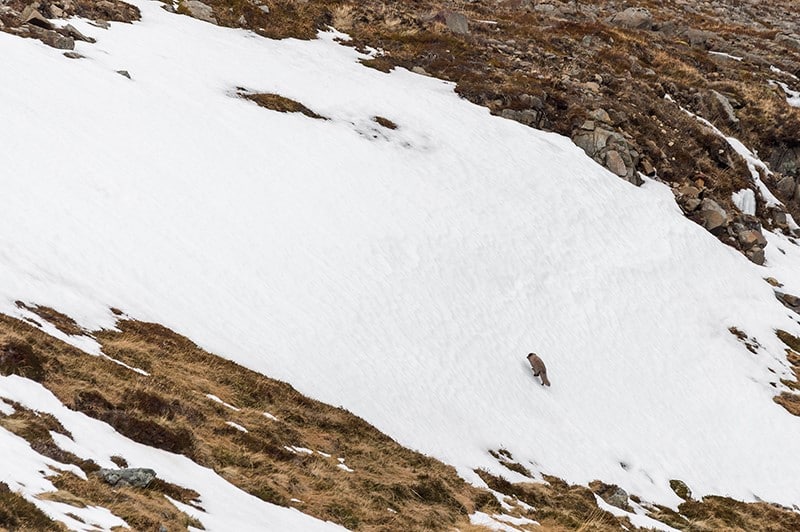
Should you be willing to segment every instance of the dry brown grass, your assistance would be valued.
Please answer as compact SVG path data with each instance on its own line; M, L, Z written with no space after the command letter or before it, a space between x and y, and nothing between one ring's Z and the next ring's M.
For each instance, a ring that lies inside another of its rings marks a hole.
M320 119L326 118L316 113L301 103L283 96L277 94L267 93L241 93L241 96L254 102L261 107L271 110L286 113L300 113L311 118Z
M628 530L635 529L626 518L618 518L598 507L594 494L587 487L571 485L556 477L546 476L547 483L527 483L513 484L502 478L481 470L477 473L491 488L504 494L512 496L536 508L534 519L541 523L546 530L562 531L573 530L611 531L621 530L624 525Z
M487 505L496 509L495 500L463 482L451 467L402 447L350 412L308 399L289 386L202 351L194 343L158 325L129 321L119 322L120 331L101 331L94 334L108 355L151 372L148 378L100 357L86 356L24 322L0 315L0 341L26 344L42 359L45 373L41 382L69 406L108 423L127 436L142 443L185 454L201 464L212 468L237 486L270 502L287 506L294 497L304 503L292 503L306 513L360 530L438 530L468 524L468 514ZM60 454L42 425L31 426L35 417L23 410L1 420L59 460L76 464L77 458ZM57 485L66 492L78 495L92 504L108 505L122 496L97 482L79 488L80 480L63 474ZM154 522L152 501L134 499L111 510L125 519L145 524ZM304 447L331 455L294 453L287 447ZM237 412L206 397L210 393L241 409ZM247 428L247 434L225 424L230 420ZM340 470L338 458L344 458L352 473ZM80 464L88 472L97 467L93 464ZM278 422L267 418L263 412L277 416Z
M18 494L11 491L5 483L0 482L0 530L19 531L62 531L67 529L59 523L54 522L35 506Z
M37 305L28 305L21 301L15 301L16 305L20 308L27 310L35 314L45 321L53 325L60 331L68 335L80 335L87 332L77 324L72 318L49 307Z

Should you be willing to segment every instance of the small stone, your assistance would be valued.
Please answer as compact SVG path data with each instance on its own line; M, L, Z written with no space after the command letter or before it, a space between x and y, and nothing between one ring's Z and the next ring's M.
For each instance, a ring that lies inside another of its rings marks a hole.
M614 173L621 177L626 177L628 170L623 160L621 155L615 150L607 151L606 158L606 167Z
M191 16L200 20L215 24L217 23L216 19L214 16L212 7L198 0L185 0L181 5L185 7L189 14Z
M127 70L118 70L115 72L129 79L132 79L131 76Z
M773 222L777 227L782 229L788 227L788 221L787 214L782 211L775 211L773 214Z
M611 119L608 113L603 109L593 109L589 114L589 118L606 124L611 124Z
M602 500L611 505L626 511L630 511L630 507L628 501L629 497L626 491L618 486L613 484L609 485L597 480L596 480L589 483L590 490L600 497Z
M747 230L739 233L737 238L742 248L746 250L756 246L762 247L766 246L767 242L760 230Z
M262 5L257 8L264 14L269 14L270 12L270 10L268 6L266 5Z
M726 227L728 225L727 212L714 201L708 198L702 200L700 210L700 214L703 225L707 230L712 232L715 230Z
M24 8L20 16L21 24L30 24L45 29L52 29L53 26L34 6L39 4L30 4Z
M678 189L678 194L684 197L689 198L699 198L700 194L700 190L698 188L691 185L685 185Z
M40 29L33 35L40 39L43 43L56 49L69 50L74 49L74 40L72 37L61 35L55 31L47 30L42 30Z
M735 113L735 111L729 99L720 93L715 90L711 90L711 94L714 99L719 105L722 109L726 120L732 125L735 125L739 123L739 120Z
M779 297L787 306L795 308L800 308L800 297L795 296L787 293L782 293Z
M65 52L63 55L68 58L73 59L78 59L83 58L85 57L76 52Z
M765 254L762 248L755 247L748 251L746 253L747 258L752 262L758 265L763 265L765 261Z
M469 33L468 20L466 16L460 13L450 12L445 12L444 17L445 23L449 30L454 33L464 35Z
M634 29L649 29L652 25L652 14L648 9L639 7L630 7L622 11L617 13L608 19L608 22L614 25Z
M413 67L412 67L411 71L417 74L425 76L430 76L430 74L423 68L419 66L415 66Z
M795 192L796 184L794 179L790 176L786 175L779 180L777 184L777 190L780 195L787 200L791 200Z
M88 37L84 35L71 24L67 24L61 31L62 34L84 42L95 43L96 41L94 38Z
M696 210L702 203L700 199L696 198L685 198L681 204L685 212L692 212Z

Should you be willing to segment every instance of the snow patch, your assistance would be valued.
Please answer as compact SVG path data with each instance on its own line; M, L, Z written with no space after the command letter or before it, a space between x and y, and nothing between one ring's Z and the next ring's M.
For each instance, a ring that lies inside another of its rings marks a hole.
M734 204L742 213L750 215L755 215L757 206L755 192L751 189L743 189L732 194L732 200Z

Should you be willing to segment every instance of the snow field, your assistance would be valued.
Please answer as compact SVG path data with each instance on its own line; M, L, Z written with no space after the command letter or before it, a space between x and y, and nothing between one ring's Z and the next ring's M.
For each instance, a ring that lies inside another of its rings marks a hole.
M793 451L800 434L800 423L771 401L778 378L789 375L775 327L798 334L800 327L761 278L772 275L800 292L800 251L784 237L769 234L768 267L756 267L682 216L667 187L652 181L637 189L597 166L566 138L525 128L457 98L450 84L398 70L389 75L358 65L359 53L335 43L332 32L315 41L272 41L163 12L157 2L137 1L143 22L101 30L78 20L71 23L98 43L76 45L86 59L70 60L38 43L0 34L7 72L18 72L0 84L0 144L6 151L0 233L0 311L17 316L16 299L55 307L89 329L113 326L112 305L139 319L163 323L214 352L289 383L310 396L351 410L402 443L450 463L468 480L481 484L473 470L480 467L518 481L486 451L505 447L524 467L585 484L597 477L657 503L678 504L668 479L683 479L697 497L710 493L800 505L800 457ZM284 95L331 119L324 121L266 111L232 95L236 87ZM531 375L524 355L533 350L543 357L554 386L542 389ZM764 349L753 356L726 330L733 325L758 339ZM400 126L371 141L374 116L384 116ZM243 505L231 498L214 498L219 507ZM132 81L114 72L129 70Z

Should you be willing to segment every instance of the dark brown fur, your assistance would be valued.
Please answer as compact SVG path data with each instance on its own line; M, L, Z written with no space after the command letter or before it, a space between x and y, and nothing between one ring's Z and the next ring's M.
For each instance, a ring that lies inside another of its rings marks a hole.
M547 376L547 372L546 367L544 363L540 357L534 353L530 353L527 357L534 375L541 378L542 384L546 386L550 386L550 382Z

